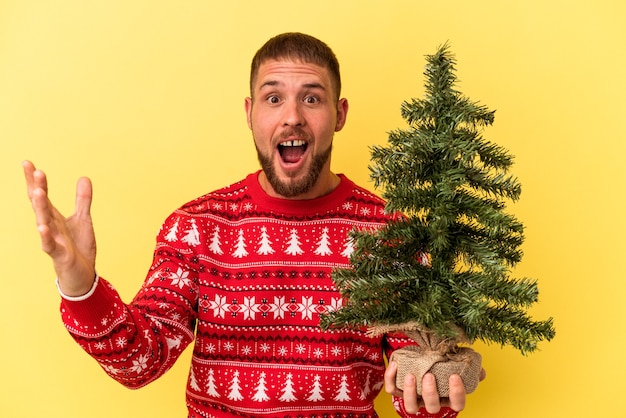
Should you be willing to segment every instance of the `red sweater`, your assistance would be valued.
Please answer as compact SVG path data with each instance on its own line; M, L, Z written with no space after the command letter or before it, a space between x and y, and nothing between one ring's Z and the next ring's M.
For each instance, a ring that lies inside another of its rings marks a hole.
M195 336L195 343L187 387L188 417L376 417L372 402L383 385L384 353L411 342L399 337L369 337L363 332L351 330L322 331L319 326L320 314L341 307L342 300L331 279L331 269L348 266L352 245L347 233L354 228L377 228L390 218L384 212L384 201L342 176L340 185L330 194L314 200L295 201L271 198L262 191L255 172L237 183L189 202L169 216L159 232L153 262L143 286L130 304L124 304L111 285L100 278L89 296L80 301L63 299L61 310L64 323L74 338L114 379L131 388L138 388L156 379L168 370ZM437 416L457 416L453 411L445 408ZM405 417L400 400L396 400L396 409Z

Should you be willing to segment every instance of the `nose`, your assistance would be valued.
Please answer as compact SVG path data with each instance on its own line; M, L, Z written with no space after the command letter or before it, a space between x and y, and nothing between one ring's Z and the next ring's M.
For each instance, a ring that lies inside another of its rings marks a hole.
M283 126L300 126L304 125L305 121L300 104L297 100L292 101L287 101L283 108Z

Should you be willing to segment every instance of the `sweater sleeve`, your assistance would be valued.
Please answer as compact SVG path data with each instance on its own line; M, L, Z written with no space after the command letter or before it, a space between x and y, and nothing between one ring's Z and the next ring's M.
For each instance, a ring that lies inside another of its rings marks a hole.
M442 407L438 413L434 414L428 413L424 407L420 408L417 414L409 414L404 408L404 404L402 398L397 397L393 397L394 407L398 413L401 417L410 418L454 418L458 416L458 412L455 411L448 407Z
M400 397L392 396L393 404L396 411L402 418L455 418L460 414L449 407L442 407L438 413L434 414L428 413L424 407L420 408L417 414L411 414L406 411L404 405L404 400ZM385 341L384 345L387 358L389 358L393 351L409 345L416 345L414 341L400 333L393 333L385 336Z
M186 347L193 341L196 318L197 292L197 270L187 262L193 257L184 254L184 250L168 247L166 241L159 239L151 268L140 290L130 304L125 304L111 284L99 276L95 287L87 298L76 300L63 299L61 303L62 320L71 335L84 350L97 361L109 376L129 388L139 388L155 380L169 370Z

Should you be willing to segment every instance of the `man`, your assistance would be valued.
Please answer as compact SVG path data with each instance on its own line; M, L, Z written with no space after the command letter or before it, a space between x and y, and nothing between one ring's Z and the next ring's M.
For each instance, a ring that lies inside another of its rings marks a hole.
M71 335L114 379L131 388L145 386L168 370L195 335L195 342L187 389L188 417L258 416L263 417L374 417L373 401L382 386L395 397L395 407L401 415L453 417L465 406L465 392L459 376L450 377L450 399L439 400L432 374L424 377L422 398L417 397L414 376L407 377L402 391L395 386L395 363L385 369L383 354L411 342L401 335L370 337L360 330L320 330L319 314L341 307L341 297L334 287L330 273L333 268L348 266L352 246L347 233L354 228L376 228L389 220L380 199L329 168L333 136L345 126L349 102L340 96L341 84L337 59L325 43L307 35L289 32L270 39L253 58L250 81L250 97L245 100L245 108L262 169L239 182L189 202L169 216L159 232L153 262L142 287L130 304L123 304L114 288L95 272L96 245L90 214L92 187L88 178L78 180L75 214L65 219L48 200L46 176L29 162L24 163L28 194L33 206L44 251L52 258L62 299L62 318Z

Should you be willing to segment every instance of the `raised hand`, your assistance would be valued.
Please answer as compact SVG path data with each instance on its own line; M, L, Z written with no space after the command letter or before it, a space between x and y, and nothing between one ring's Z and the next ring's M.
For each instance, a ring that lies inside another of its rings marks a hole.
M35 213L37 226L40 235L42 248L52 259L59 282L60 289L65 295L73 297L87 294L92 287L95 277L95 268L96 246L94 231L90 211L92 196L92 188L91 181L87 178L80 178L77 183L75 213L68 217L64 217L52 204L48 196L48 188L46 176L43 171L39 170L29 161L24 161L23 165L28 195Z

